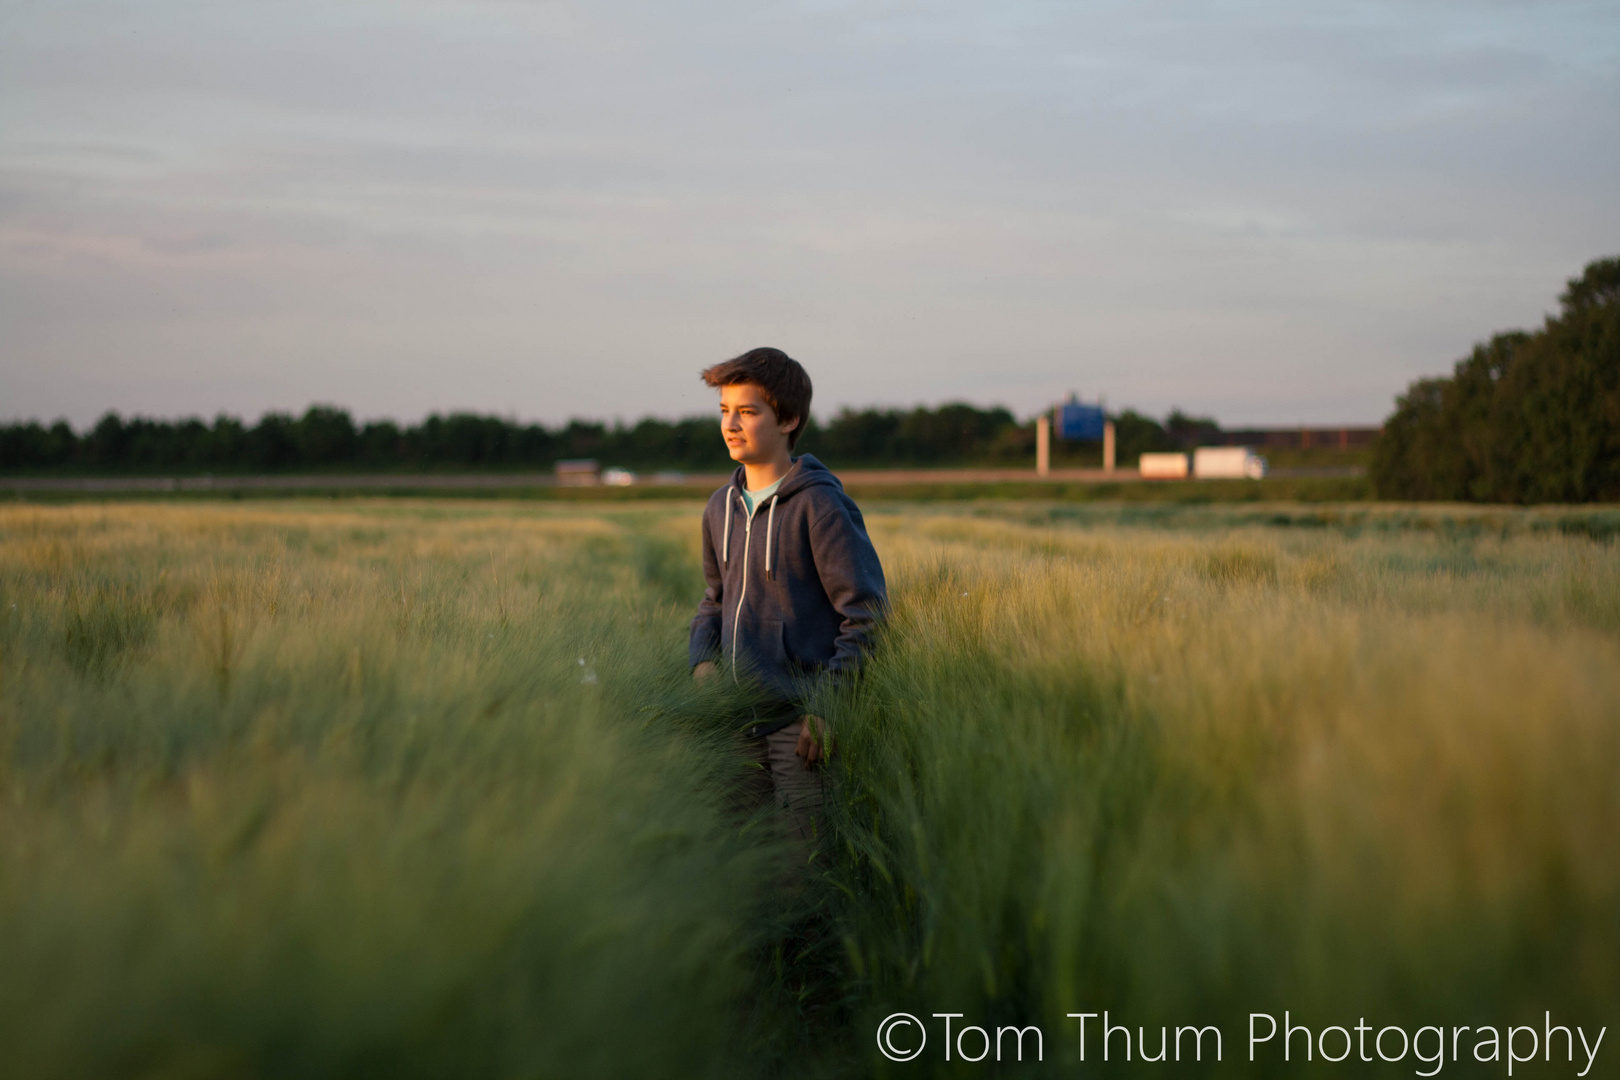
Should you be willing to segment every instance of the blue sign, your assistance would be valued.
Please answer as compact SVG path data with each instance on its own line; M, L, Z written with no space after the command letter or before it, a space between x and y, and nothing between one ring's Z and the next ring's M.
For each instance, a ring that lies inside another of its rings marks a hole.
M1101 441L1104 437L1105 413L1102 407L1071 402L1057 407L1056 435L1062 440L1077 441Z

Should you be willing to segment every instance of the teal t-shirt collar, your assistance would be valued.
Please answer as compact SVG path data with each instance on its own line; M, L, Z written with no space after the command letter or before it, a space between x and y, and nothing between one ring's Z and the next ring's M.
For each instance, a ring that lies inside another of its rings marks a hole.
M756 507L769 500L781 484L785 476L757 491L748 491L745 486L741 492L747 511L751 516Z

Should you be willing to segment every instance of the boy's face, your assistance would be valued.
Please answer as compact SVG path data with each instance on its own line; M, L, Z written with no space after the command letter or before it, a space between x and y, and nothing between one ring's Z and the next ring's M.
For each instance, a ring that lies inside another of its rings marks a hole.
M750 383L737 383L720 387L721 428L731 459L743 464L764 464L790 455L788 436L799 421L780 421L758 385Z

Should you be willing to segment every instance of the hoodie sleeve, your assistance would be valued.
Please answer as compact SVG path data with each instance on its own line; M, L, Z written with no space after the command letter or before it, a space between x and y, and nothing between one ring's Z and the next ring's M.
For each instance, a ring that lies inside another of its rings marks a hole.
M716 555L716 547L710 522L712 517L706 508L702 521L702 558L706 589L691 625L689 643L689 665L694 668L703 661L716 659L720 656L721 626L722 569Z
M827 670L836 677L857 673L871 645L875 628L887 606L886 585L881 565L865 529L860 512L847 498L840 498L810 526L811 551L826 597L842 618Z

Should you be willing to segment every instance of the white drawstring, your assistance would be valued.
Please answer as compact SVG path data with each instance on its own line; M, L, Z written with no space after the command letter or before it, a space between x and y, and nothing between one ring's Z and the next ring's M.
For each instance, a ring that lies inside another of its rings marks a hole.
M742 585L738 595L736 608L733 617L733 645L732 666L734 682L737 678L737 653L740 640L740 616L747 590L749 554L751 543L751 527L753 512L749 510L745 530L745 546L743 554Z
M735 488L728 488L728 494L722 550L722 565L728 564L729 558L729 539L731 528Z
M774 511L778 496L773 494L768 514L766 540L765 566L767 578L773 580L774 576L772 565L772 537L774 518Z

